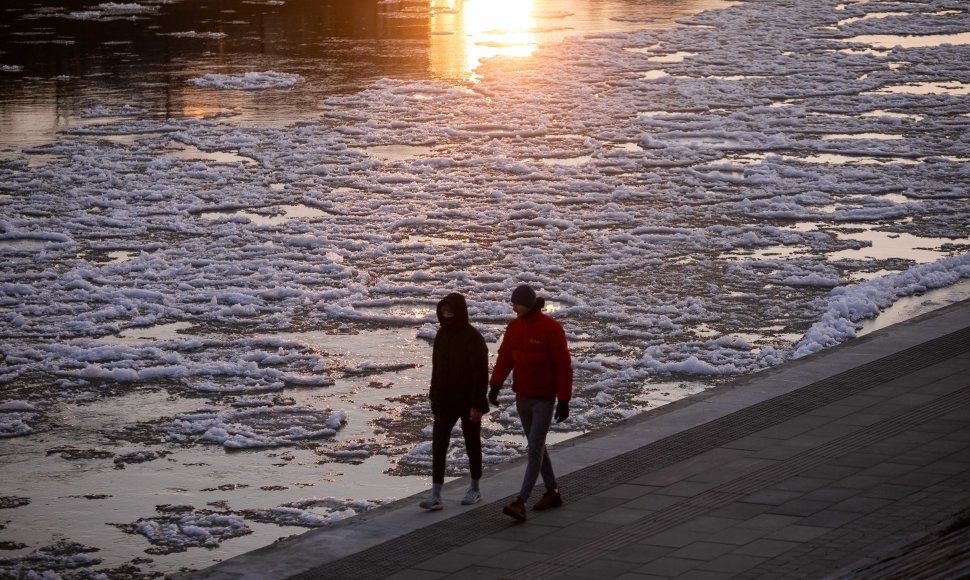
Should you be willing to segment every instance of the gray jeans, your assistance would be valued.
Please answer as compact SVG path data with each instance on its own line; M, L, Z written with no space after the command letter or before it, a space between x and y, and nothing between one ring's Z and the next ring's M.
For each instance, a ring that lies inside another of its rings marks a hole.
M555 397L536 398L516 395L516 405L519 416L528 444L528 461L519 496L523 501L527 501L540 474L546 487L551 490L558 487L545 443L547 434L552 421L555 404Z

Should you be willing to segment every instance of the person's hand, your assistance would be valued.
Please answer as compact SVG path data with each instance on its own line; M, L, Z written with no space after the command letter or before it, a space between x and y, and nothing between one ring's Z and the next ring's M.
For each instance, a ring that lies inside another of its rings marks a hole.
M480 422L482 417L482 411L477 408L471 408L469 414L469 420L472 422Z
M495 406L499 406L498 397L501 385L491 385L488 394L488 402Z
M560 423L566 420L569 416L569 400L560 400L557 404L555 411L554 417L556 423Z

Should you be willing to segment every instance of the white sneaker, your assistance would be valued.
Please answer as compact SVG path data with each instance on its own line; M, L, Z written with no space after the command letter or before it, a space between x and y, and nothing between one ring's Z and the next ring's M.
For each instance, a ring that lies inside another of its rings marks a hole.
M419 503L419 507L423 509L430 510L439 510L443 509L443 505L441 501L440 497L433 495L430 495Z
M472 505L481 501L482 497L480 491L475 489L469 488L461 501L461 505Z

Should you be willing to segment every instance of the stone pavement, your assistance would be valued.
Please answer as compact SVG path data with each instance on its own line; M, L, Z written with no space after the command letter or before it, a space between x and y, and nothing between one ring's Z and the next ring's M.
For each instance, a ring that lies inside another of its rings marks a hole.
M970 301L965 301L825 351L664 407L625 422L550 448L566 506L545 512L529 511L528 522L519 523L501 514L501 507L518 488L524 466L521 460L487 470L481 486L488 502L465 508L458 503L467 480L460 479L445 485L445 510L423 513L413 496L326 529L316 530L228 560L186 577L224 579L259 578L380 578L409 579L461 578L558 579L616 578L625 580L754 578L970 578Z

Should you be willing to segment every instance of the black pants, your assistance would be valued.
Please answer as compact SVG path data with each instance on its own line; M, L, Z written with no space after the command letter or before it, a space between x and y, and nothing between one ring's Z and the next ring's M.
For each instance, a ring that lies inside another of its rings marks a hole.
M451 413L435 414L433 425L433 458L432 467L433 483L444 483L444 477L446 465L446 458L451 436L451 432L460 417L460 420L472 479L481 479L482 472L481 421L473 422L466 417Z

